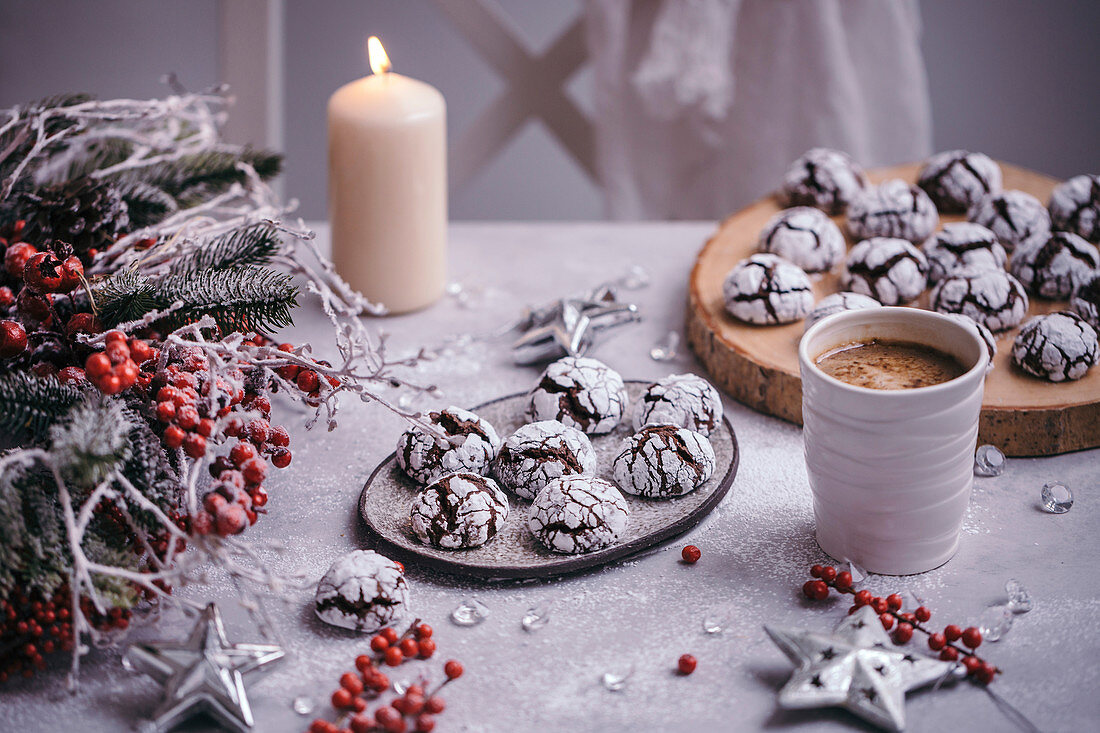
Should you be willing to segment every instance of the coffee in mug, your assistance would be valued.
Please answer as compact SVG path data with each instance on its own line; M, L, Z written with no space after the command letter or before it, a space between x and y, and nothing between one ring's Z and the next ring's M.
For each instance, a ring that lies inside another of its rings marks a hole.
M966 371L960 362L953 356L933 347L912 342L881 339L871 339L866 341L854 341L826 351L815 359L816 366L831 377L855 386L883 390L913 389L935 385L957 378Z

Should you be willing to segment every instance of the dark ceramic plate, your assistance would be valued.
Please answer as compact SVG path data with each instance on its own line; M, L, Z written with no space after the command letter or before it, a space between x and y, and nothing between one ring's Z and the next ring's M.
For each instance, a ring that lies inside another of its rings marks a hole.
M379 550L451 573L487 579L551 577L596 567L634 554L682 533L698 524L722 499L731 487L738 467L739 454L736 436L725 417L710 437L716 456L715 474L698 489L682 497L666 500L646 499L623 493L631 511L626 531L617 543L596 552L578 555L564 555L550 552L535 539L525 525L530 503L509 494L510 516L498 534L482 547L463 550L444 550L421 544L411 532L409 507L420 488L399 470L393 453L372 472L360 496L359 512ZM471 409L494 426L503 439L525 423L528 394L522 393L493 400ZM631 434L629 415L614 432L591 438L599 461L599 476L611 480L612 463L622 441ZM650 384L648 382L626 382L632 405Z

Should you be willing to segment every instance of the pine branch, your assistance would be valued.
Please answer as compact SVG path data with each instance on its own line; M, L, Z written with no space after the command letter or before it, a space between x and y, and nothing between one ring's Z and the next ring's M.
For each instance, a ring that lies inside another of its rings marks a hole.
M232 184L245 182L247 175L237 167L238 162L244 162L252 166L263 180L276 176L281 171L282 157L277 154L245 148L239 151L211 150L141 169L121 172L119 181L138 180L161 189L176 199L182 205L186 206L189 201L208 198L226 189Z
M0 375L0 434L37 441L44 437L50 425L64 417L80 397L80 392L75 388L61 383L53 378L35 378L24 372L14 372Z
M297 306L297 290L290 275L256 267L243 267L181 275L173 275L157 282L155 294L160 307L165 308L182 301L183 307L169 315L164 321L174 327L197 320L205 315L210 315L224 333L257 331L270 332L292 324L291 309Z
M130 222L133 228L138 229L151 226L179 209L178 205L173 197L156 186L139 181L122 181L115 187L128 207Z
M122 270L96 284L93 290L93 296L98 309L101 322L109 328L120 323L136 320L158 307L158 301L154 293L155 287L148 278L131 270Z
M129 436L133 428L125 404L122 400L92 395L75 405L65 419L54 424L49 430L51 450L67 479L81 488L93 487L131 457Z
M275 229L269 225L257 224L242 229L238 229L212 239L203 244L192 253L173 265L173 270L182 274L194 274L209 270L219 270L252 265L257 266L267 264L280 248L281 241Z

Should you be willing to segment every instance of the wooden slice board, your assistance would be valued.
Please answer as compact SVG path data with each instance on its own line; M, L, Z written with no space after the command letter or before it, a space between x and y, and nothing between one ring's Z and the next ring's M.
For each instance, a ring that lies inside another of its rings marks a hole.
M728 494L738 468L739 454L736 436L725 417L710 437L716 456L716 468L710 479L690 494L667 500L651 500L624 493L630 513L625 533L616 543L599 551L578 555L566 555L550 552L537 541L525 525L531 502L509 495L510 515L497 535L481 547L463 550L444 550L421 544L412 532L409 511L412 500L421 489L397 467L394 453L385 459L369 477L360 497L359 512L377 548L397 558L413 558L417 563L452 573L486 579L554 577L596 567L628 556L676 536L697 525ZM471 409L489 422L503 438L527 422L524 416L530 397L524 393L501 398ZM612 462L623 440L632 434L629 418L607 435L590 436L597 455L600 476L612 481ZM629 380L626 384L632 405L650 383Z
M737 321L725 311L721 290L724 279L737 262L756 251L758 234L768 219L782 208L773 194L728 217L700 251L690 277L687 340L718 386L736 399L761 411L801 425L801 385L796 348L805 327L801 321L783 326L754 326ZM999 334L995 368L986 379L979 442L996 445L1009 456L1041 456L1100 446L1100 367L1093 368L1079 381L1055 384L1026 375L1011 363L1011 347L1018 328ZM1002 163L1005 189L1022 189L1046 203L1057 180L1017 167ZM871 181L877 183L893 177L915 182L920 165L912 164L868 172ZM819 277L812 276L815 301L840 289L838 268ZM1066 302L1032 299L1029 316L1065 309ZM941 215L941 223L966 220L962 215ZM913 305L927 308L928 291ZM844 231L844 216L833 217Z

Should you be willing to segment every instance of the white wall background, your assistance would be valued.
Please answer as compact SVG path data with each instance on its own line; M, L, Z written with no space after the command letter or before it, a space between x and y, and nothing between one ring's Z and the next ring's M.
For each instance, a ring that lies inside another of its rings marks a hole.
M1100 103L1095 77L1100 68L1100 4L1094 0L921 0L925 56L932 96L936 148L967 147L1060 177L1100 170L1100 147L1095 142ZM306 218L325 216L325 100L338 85L365 74L364 41L368 34L381 35L398 71L434 83L447 97L451 141L503 87L499 79L430 0L285 0L285 110L286 194L299 198ZM192 89L219 81L218 6L239 0L95 0L3 0L0 4L0 106L63 91L89 91L102 96L151 96L163 93L158 77L172 70ZM600 219L599 192L538 123L528 123L506 146L503 153L451 198L452 219ZM581 0L499 0L531 49L543 49L579 11ZM567 89L584 111L591 109L587 71L575 74Z

